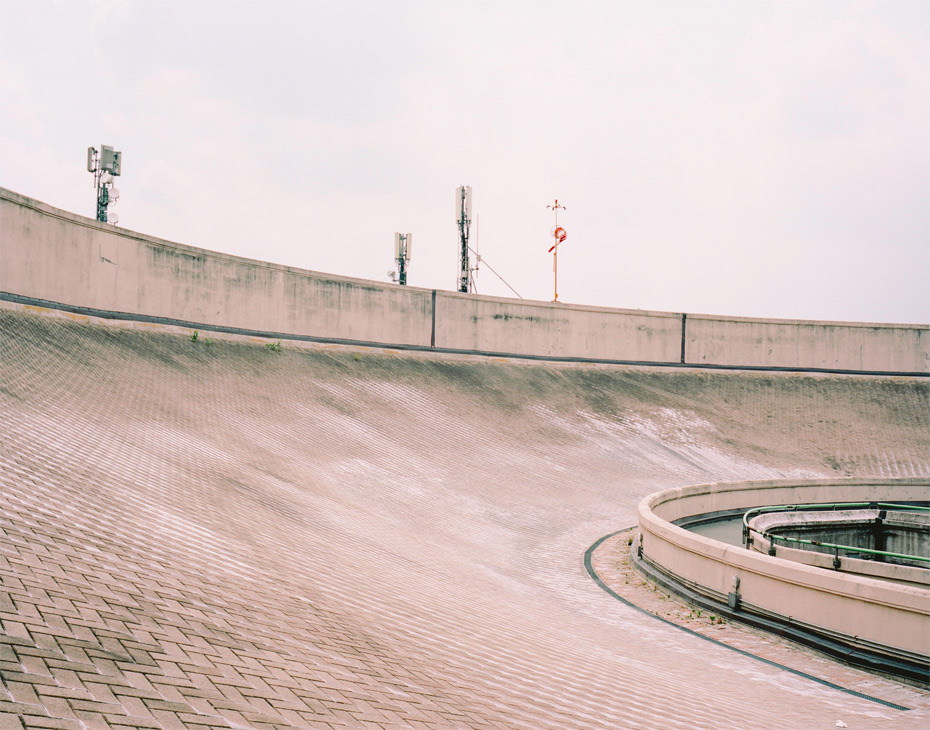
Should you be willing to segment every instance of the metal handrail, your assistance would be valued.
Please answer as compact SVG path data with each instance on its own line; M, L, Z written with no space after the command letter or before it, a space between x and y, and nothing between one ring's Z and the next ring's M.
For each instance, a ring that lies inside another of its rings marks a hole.
M755 529L749 525L749 520L759 514L771 512L818 511L835 511L839 509L879 509L912 510L930 513L930 507L919 505L908 505L880 502L849 502L845 503L830 503L757 507L746 511L743 516L743 542L746 546L751 532L769 540L773 551L776 540L828 548L835 551L834 563L839 560L839 551L863 553L930 563L930 557L902 554L865 548L835 544L777 535Z
M830 543L807 540L800 538L796 538L765 533L760 533L756 533L766 538L772 543L776 540L806 544L829 548L831 549L879 555L904 559L926 562L930 562L930 557L902 554L859 547L847 546Z
M847 502L843 503L820 503L793 505L782 505L755 507L748 510L743 515L743 527L748 529L748 520L758 514L769 512L816 510L817 511L834 511L839 508L844 509L863 509L867 508L880 509L907 509L919 511L930 512L930 506L901 504L880 502Z

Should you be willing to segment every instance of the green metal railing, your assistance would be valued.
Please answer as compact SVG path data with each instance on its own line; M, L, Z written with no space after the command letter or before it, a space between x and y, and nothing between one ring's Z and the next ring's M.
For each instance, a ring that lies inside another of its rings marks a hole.
M769 555L775 555L775 541L809 545L834 551L834 568L839 568L840 558L839 551L865 554L930 563L930 557L911 555L838 544L777 535L757 530L748 524L751 519L760 514L772 512L816 511L820 512L855 509L868 509L904 511L909 510L930 513L930 507L925 506L879 502L849 502L845 503L833 503L771 506L751 508L743 516L743 545L748 546L751 534L756 534L770 542Z

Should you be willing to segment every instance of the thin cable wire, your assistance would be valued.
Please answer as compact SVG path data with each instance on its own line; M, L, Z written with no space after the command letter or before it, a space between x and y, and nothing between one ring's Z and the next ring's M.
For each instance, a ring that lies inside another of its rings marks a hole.
M488 269L493 272L518 298L523 299L523 298L514 288L483 259L478 259L487 266ZM468 249L478 257L477 252L468 245Z

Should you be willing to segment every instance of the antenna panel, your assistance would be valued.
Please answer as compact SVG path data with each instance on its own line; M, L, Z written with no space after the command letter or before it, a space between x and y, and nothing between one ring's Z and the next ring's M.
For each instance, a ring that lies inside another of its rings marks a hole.
M100 165L102 170L109 172L112 165L112 161L114 150L111 146L101 145Z
M402 251L401 240L401 233L395 233L395 242L394 247L395 253L394 258L396 259L401 258Z
M101 169L115 176L120 176L121 160L121 153L114 150L111 146L101 145Z
M88 147L87 154L87 170L92 173L96 171L95 156L95 150L92 146Z
M411 257L412 237L412 233L408 232L406 235L404 251L404 258L409 261Z
M456 202L456 221L460 221L462 219L463 207L463 202L464 192L463 186L459 186L456 190L456 194L455 198Z
M472 205L472 190L471 186L465 186L465 216L467 220L471 221Z

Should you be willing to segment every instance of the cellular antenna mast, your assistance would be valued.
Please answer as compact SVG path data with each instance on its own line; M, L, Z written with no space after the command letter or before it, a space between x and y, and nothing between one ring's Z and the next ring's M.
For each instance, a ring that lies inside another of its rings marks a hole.
M468 242L470 230L472 203L472 190L470 186L459 186L456 191L456 208L457 224L459 228L460 248L460 271L458 281L458 291L468 293L471 288L471 270L469 264L469 246Z
M108 208L116 204L119 199L119 190L113 186L113 177L121 175L121 163L122 153L109 146L102 145L99 153L95 148L89 147L87 151L87 171L94 173L94 180L97 197L96 219L101 222L107 222L115 225L119 219L117 213L108 213Z
M407 270L411 256L412 240L412 233L395 233L395 260L397 264L397 270L388 272L391 279L401 285L406 285L407 281Z
M553 209L555 216L555 224L551 230L551 234L554 238L554 244L549 250L553 255L554 289L554 302L558 302L557 279L557 260L558 246L567 239L567 235L566 230L558 225L558 209L565 209L565 205L560 205L556 198L554 204L546 206L549 209Z

